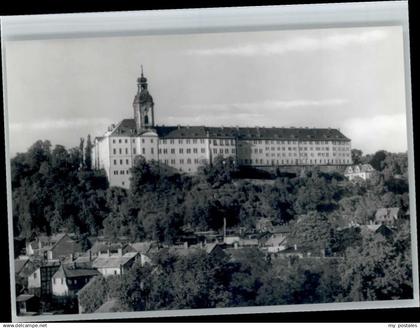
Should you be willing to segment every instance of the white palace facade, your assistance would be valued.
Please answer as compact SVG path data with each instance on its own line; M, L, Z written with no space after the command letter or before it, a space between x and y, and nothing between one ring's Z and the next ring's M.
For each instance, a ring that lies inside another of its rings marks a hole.
M142 72L138 81L138 89L133 101L134 119L124 119L116 125L111 125L103 136L95 138L92 157L95 169L105 169L111 186L129 187L130 170L136 156L141 155L147 160L154 160L175 168L182 172L195 173L200 165L211 163L216 156L233 157L238 165L258 167L260 168L290 166L336 166L351 165L351 141L338 130L329 128L232 127L179 126L171 126L155 125L154 108L153 99L148 90L148 83Z

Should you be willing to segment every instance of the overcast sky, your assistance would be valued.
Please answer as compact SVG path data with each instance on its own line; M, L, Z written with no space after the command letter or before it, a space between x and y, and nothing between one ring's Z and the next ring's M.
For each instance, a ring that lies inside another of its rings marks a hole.
M137 89L136 82L142 63L155 104L155 123L168 125L257 126L336 127L352 140L352 147L371 153L381 149L398 152L407 150L402 31L399 27L330 29L153 36L68 39L7 42L6 59L11 154L24 151L38 139L49 139L53 144L60 144L70 147L78 145L80 136L99 136L105 132L108 125L133 116L132 101Z

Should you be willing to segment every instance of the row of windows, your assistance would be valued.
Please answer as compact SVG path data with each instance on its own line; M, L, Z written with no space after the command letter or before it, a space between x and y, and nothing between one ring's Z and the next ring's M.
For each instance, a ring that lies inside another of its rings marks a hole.
M185 152L188 154L195 153L193 154L198 154L198 148L189 148L183 149L185 148L179 148L178 151L179 154L183 154L185 149ZM160 153L158 154L168 154L169 150L169 149L166 148L162 149L160 148L158 152ZM170 151L171 154L175 154L176 153L176 149L175 148L171 148ZM200 151L201 153L205 153L206 151L206 149L205 148L201 148Z
M182 165L183 164L200 164L200 160L196 158L195 159L191 159L189 158L187 159L180 159L179 158L178 163ZM176 165L176 159L164 159L163 162L167 165Z
M130 160L128 159L126 159L125 162L126 165L130 165ZM120 165L123 165L124 164L124 160L122 159L120 159L119 162ZM113 162L115 164L113 165L117 165L118 162L115 158Z
M333 151L346 151L346 150L350 151L350 147L333 147Z
M124 140L124 143L128 143L128 139L122 139L118 139L118 143L122 143L123 141ZM112 139L113 144L117 143L116 142L116 139Z
M230 145L234 146L235 144L234 139L213 139L215 140L210 140L210 144L213 144L214 146L221 145L219 146L227 145L225 146Z
M213 148L212 151L213 154L229 154L229 148L221 149L219 149ZM235 152L235 148L232 148L231 151L232 154L236 153Z
M274 156L281 157L300 157L298 156L305 157L330 157L330 153L326 152L311 153L303 152L299 153L301 154L291 152L287 153L285 152L281 152L283 153L264 153L265 157L276 157ZM350 154L343 154L339 153L339 154L334 153L333 152L332 157L336 157L337 154L340 157L350 157ZM255 148L254 153L263 154L263 153L262 149L256 149Z
M118 152L119 154L123 154L123 148L118 148ZM117 153L117 148L114 148L113 150L113 154L116 155ZM128 149L129 148L125 148L125 149L124 153L127 154L129 154Z
M314 145L323 144L328 144L330 141L303 141L279 140L253 140L253 144L263 144L261 143L270 144L299 144L297 143L304 144ZM235 139L214 139L210 140L210 144L217 145L235 145ZM201 144L205 144L205 139L197 139L178 139L178 144L184 144L184 140L186 144L192 143L197 144L199 140ZM170 144L174 144L176 139L159 139L159 143L165 144L169 141ZM349 142L339 141L332 141L332 145L349 145ZM118 139L118 143L128 143L128 138L122 139ZM148 138L150 143L154 143L154 138ZM115 145L117 139L113 138L112 141ZM145 138L141 138L142 143L145 143ZM133 143L135 140L133 137Z
M115 175L127 175L129 174L129 170L114 170L113 173Z
M329 147L315 147L315 151L329 151ZM307 150L313 151L314 149L314 147L299 147L299 150L302 151L309 151Z
M183 144L185 140L186 145L187 144L197 144L199 140L200 144L204 144L205 143L205 139L178 139L178 144ZM171 144L175 144L175 139L162 139L158 141L160 142L158 143L163 144L167 144L167 143Z
M58 284L59 281L62 286L64 283L64 278L53 278L53 284ZM75 280L71 279L67 279L67 283L70 285L75 284L77 284L78 280L74 279ZM84 278L84 281L87 282L89 281L89 278L85 277L87 278ZM80 279L79 280L80 282Z
M343 160L337 159L339 160L321 159L308 159L304 160L294 159L295 160L290 159L274 160L275 159L270 160L266 159L265 161L262 159L245 159L243 160L239 162L241 162L246 165L246 164L255 165L285 165L292 164L290 165L299 164L349 164L351 160Z
M314 157L316 156L321 157L329 157L329 153L319 153L313 154L315 153L302 153L300 154L304 157L309 157L307 156Z

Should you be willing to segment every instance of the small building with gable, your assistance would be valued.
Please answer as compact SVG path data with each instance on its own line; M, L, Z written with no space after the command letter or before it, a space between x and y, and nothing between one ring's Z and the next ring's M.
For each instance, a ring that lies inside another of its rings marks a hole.
M348 178L351 181L357 178L364 179L362 180L367 180L371 178L375 173L377 171L369 164L361 164L359 165L355 165L349 166L345 169L344 176Z
M396 207L392 207L390 208L380 208L376 211L375 216L375 224L379 224L378 225L382 224L390 226L394 226L397 221L401 218L402 214L400 208Z
M130 252L120 256L98 257L94 260L91 267L97 269L103 276L118 275L122 275L131 268L136 261L140 257L139 253L135 252Z

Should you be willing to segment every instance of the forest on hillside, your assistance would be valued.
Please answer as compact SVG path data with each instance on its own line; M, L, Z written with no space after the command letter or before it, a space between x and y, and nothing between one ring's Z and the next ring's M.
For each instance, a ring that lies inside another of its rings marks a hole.
M92 170L90 160L90 139L85 145L68 150L59 144L52 148L50 141L36 141L26 153L18 153L11 161L13 201L14 235L29 239L39 234L52 234L63 230L81 235L96 236L103 233L111 239L126 235L131 241L154 240L171 244L179 235L189 231L221 229L225 217L228 227L243 227L245 231L254 229L258 218L271 218L274 224L292 223L301 216L313 212L325 218L333 226L343 226L352 221L363 225L374 219L375 210L381 207L399 207L404 213L409 210L407 154L397 154L380 151L373 155L361 156L360 151L353 150L354 162L371 163L379 173L369 181L349 182L340 172L326 173L316 167L308 169L301 175L283 174L279 168L275 173L257 172L246 172L249 176L260 177L273 182L256 184L254 179L244 179L244 172L236 167L232 158L217 158L213 166L203 166L196 175L182 174L160 163L146 162L140 155L131 171L131 186L129 190L109 186L104 171Z
M201 167L196 175L181 174L170 167L138 157L131 171L130 190L109 186L104 172L91 169L90 149L91 145L89 137L87 143L71 149L58 145L53 147L49 141L37 141L24 153L19 153L11 160L14 236L28 241L40 234L51 234L63 231L72 232L81 238L102 235L113 241L125 236L130 241L152 240L167 245L175 244L180 236L196 231L221 230L225 219L228 227L234 229L240 227L242 233L255 231L256 223L260 218L267 218L277 225L288 224L293 240L301 247L314 250L326 249L333 253L345 254L339 262L326 259L316 263L301 260L285 263L268 259L257 249L249 249L234 263L226 258L213 258L201 253L190 257L178 258L161 250L156 256L154 268L136 266L118 282L102 278L85 297L88 304L102 292L104 299L117 298L121 309L134 310L305 303L412 298L410 231L408 218L400 220L391 239L379 234L368 236L356 232L344 235L338 229L351 223L366 224L373 220L377 209L383 207L399 207L403 214L409 211L407 155L381 151L365 156L358 150L352 150L354 163L370 163L378 172L371 180L350 182L339 172L325 172L317 167L307 168L300 174L286 174L279 168L273 173L244 170L236 167L232 158L217 158L214 164ZM259 178L272 183L254 183Z

